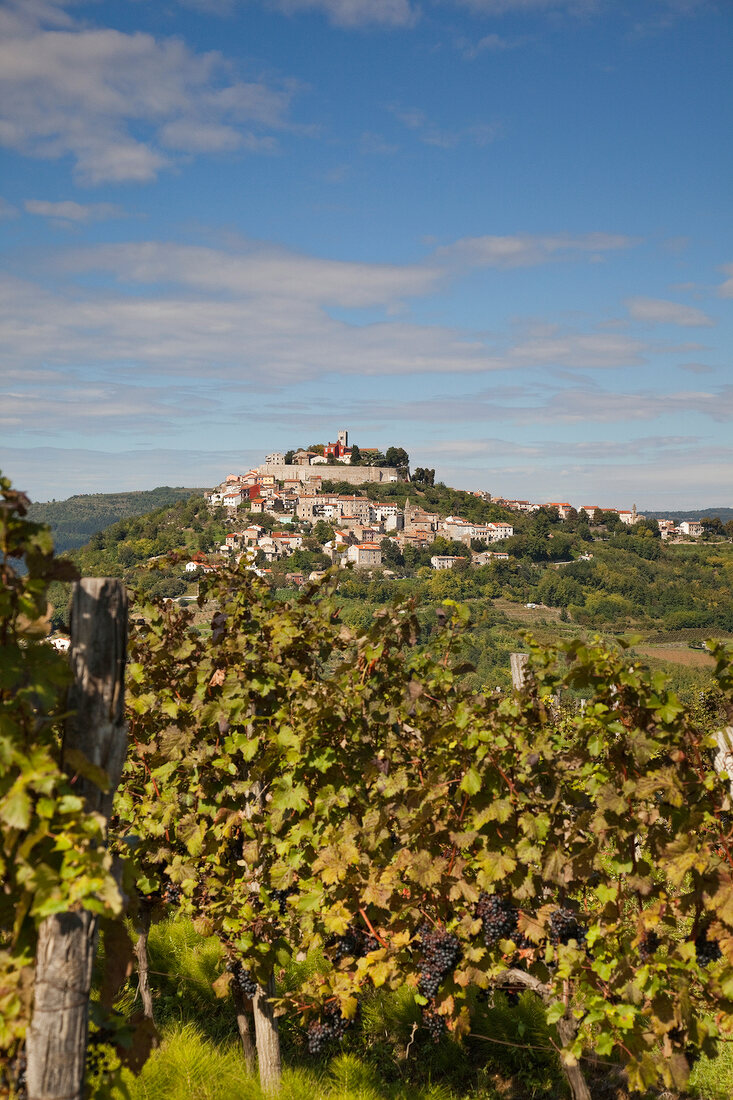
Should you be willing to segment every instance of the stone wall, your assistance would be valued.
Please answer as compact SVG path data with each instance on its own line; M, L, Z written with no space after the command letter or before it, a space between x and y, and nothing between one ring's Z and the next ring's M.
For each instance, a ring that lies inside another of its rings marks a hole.
M265 464L256 467L259 475L272 475L279 481L290 478L305 482L316 476L325 480L340 481L356 484L367 482L385 482L403 480L394 468L359 466L352 467L344 465L332 466L325 464L302 466L290 464Z

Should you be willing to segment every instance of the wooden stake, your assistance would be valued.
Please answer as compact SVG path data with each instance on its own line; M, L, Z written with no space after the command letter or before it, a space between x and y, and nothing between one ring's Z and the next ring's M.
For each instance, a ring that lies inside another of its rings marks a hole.
M87 578L75 585L72 598L70 659L74 678L69 694L70 717L65 725L61 764L73 779L75 789L84 797L87 809L109 818L115 790L121 775L126 749L124 718L124 675L127 627L127 594L120 580ZM97 936L97 917L88 911L81 910L48 917L40 926L36 963L33 1017L27 1034L27 1078L28 1100L82 1100L88 1030L89 996ZM109 784L105 792L77 772L79 753L108 776Z
M269 998L275 995L274 975L270 976L266 989L259 988L253 999L253 1008L260 1083L263 1093L267 1096L274 1096L279 1092L281 1081L281 1062L278 1024Z
M513 689L520 690L525 686L526 682L528 669L529 655L525 653L510 653L510 663Z
M250 1074L254 1073L255 1065L255 1051L250 1024L249 1010L251 1006L235 980L231 986L238 1030L247 1071Z

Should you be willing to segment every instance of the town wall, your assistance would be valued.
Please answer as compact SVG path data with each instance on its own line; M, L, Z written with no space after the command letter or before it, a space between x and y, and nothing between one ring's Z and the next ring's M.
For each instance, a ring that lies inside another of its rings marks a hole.
M324 480L341 481L356 484L367 482L387 482L395 480L404 480L394 468L359 466L352 467L345 465L331 466L324 464L302 466L291 464L264 464L257 467L259 476L273 475L279 482L289 477L305 482L316 476Z

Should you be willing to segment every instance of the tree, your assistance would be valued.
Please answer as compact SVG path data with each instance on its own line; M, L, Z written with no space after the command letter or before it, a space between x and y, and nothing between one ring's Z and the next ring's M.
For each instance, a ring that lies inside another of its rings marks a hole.
M381 540L382 564L387 567L392 568L399 568L405 565L405 560L399 546L391 539L386 537Z
M432 487L435 483L435 470L421 467L417 467L414 471L412 477L412 481L418 484L423 484Z
M358 445L354 444L351 448L350 463L353 466L357 466L361 464L362 460L361 452Z
M716 516L711 517L707 516L701 519L705 536L718 538L723 537L725 529L720 517Z
M316 545L309 548L318 549L326 542L333 539L336 534L332 525L321 519L314 524L311 534L312 538ZM306 540L310 546L311 540Z
M384 459L384 464L389 467L393 467L405 471L409 468L409 455L403 448L391 446L387 450Z

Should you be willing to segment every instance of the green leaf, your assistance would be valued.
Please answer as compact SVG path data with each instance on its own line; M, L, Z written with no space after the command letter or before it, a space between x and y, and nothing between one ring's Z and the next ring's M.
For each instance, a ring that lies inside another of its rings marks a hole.
M478 772L472 766L465 774L460 785L460 789L470 795L475 795L481 788L481 778Z
M25 788L20 783L16 783L5 798L0 803L0 819L8 827L12 829L25 830L29 827L31 816L31 800Z

